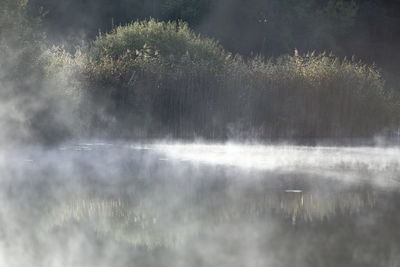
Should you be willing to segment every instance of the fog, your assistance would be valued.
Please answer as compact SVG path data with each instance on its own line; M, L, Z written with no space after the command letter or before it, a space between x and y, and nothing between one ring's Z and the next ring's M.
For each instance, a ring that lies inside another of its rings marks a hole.
M398 217L397 212L400 148L360 147L347 148L333 147L307 147L283 145L180 143L125 143L89 142L76 144L68 144L54 148L28 147L1 151L0 266L233 266L362 266L395 266L400 262L397 256L400 249L396 232Z
M395 90L387 87L378 69L355 60L341 59L327 53L294 54L268 60L263 57L280 55L296 48L315 50L331 49L347 54L341 39L358 39L351 34L370 20L367 13L375 6L343 1L324 3L309 1L297 4L292 1L221 1L216 2L176 1L105 1L101 6L95 1L48 1L0 0L0 184L0 267L93 267L216 266L221 267L400 266L399 202L400 194L399 98ZM173 21L187 18L189 24L149 20L115 28L111 34L101 34L93 41L97 28L104 31L115 27L113 15L119 24L152 16ZM200 36L200 32L220 39L231 51L226 51L217 41ZM243 28L236 27L240 16L244 19ZM366 9L359 16L358 7ZM396 32L391 29L385 38Z

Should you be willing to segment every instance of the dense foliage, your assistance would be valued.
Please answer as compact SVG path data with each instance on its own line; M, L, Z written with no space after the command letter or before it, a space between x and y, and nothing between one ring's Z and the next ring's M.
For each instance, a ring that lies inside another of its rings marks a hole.
M27 11L27 0L1 0L0 5L0 55L3 61L1 65L6 66L13 65L14 73L9 73L12 77L9 79L14 79L16 75L21 75L23 77L30 74L33 68L32 64L24 64L27 62L32 63L36 57L40 56L40 48L44 36L37 32L39 21L37 18L30 18L26 15Z
M2 65L0 81L2 98L0 115L4 128L1 137L7 140L12 136L26 140L32 138L46 142L54 142L68 137L157 138L167 137L220 139L233 138L255 138L261 140L290 140L347 137L370 137L381 134L389 134L399 123L398 96L385 85L380 73L374 66L366 65L354 59L341 59L325 53L294 54L281 56L266 60L261 56L239 56L228 52L214 39L206 38L191 30L186 22L178 20L171 22L162 22L152 19L134 22L125 26L114 27L109 33L99 33L96 39L75 48L73 53L61 46L46 49L46 41L40 27L40 19L28 13L28 3L22 0L16 1L2 0L0 32L0 48ZM337 26L344 30L353 22L358 7L351 3L337 1L322 6L324 13L336 18ZM307 10L313 6L302 1L291 6L298 6L295 12L287 5L289 17L306 19ZM168 5L161 10L174 13L174 1L167 1ZM190 13L188 8L176 13L177 20L186 12ZM297 39L295 31L287 33L293 38L293 45ZM276 24L277 29L289 20L282 17L282 23ZM183 1L185 7L191 7L191 1ZM297 18L286 25L295 25ZM269 25L264 30L273 33ZM274 40L283 41L277 34ZM264 25L262 20L258 17L257 21ZM244 11L248 5L242 5Z
M247 60L224 51L214 40L200 37L188 28L187 24L180 22L163 23L150 20L116 28L110 34L100 35L86 50L71 58L84 84L86 101L94 106L86 114L90 123L88 128L93 132L125 138L135 137L164 137L189 138L198 137L223 139L230 137L238 138L245 137L267 139L329 138L334 137L366 137L384 133L396 124L398 111L394 93L385 88L382 78L375 68L352 59L339 59L331 55L323 54L289 55L266 61L259 57Z
M260 125L263 135L279 137L299 138L366 137L380 133L395 123L398 110L395 97L390 90L385 90L384 84L378 71L374 68L352 59L340 59L331 55L310 53L302 56L297 54L290 56L284 56L266 64L256 60L251 65L251 75L249 82L253 86L252 93L250 125Z
M382 1L370 0L253 0L89 0L70 0L66 1L48 0L29 0L33 10L39 10L42 6L45 15L43 19L45 28L50 38L71 44L71 41L81 42L82 37L94 38L99 31L106 32L114 26L152 17L161 20L184 20L195 30L220 41L223 46L230 51L244 55L261 54L267 57L290 53L296 48L303 52L310 51L332 51L337 55L350 57L355 55L369 63L376 62L383 71L384 76L393 86L397 86L400 73L396 63L400 61L397 51L400 44L400 2L396 0L386 0Z
M33 110L36 108L29 99L40 93L39 90L34 90L41 87L41 72L37 64L37 60L40 54L43 36L36 31L40 20L27 17L27 0L1 0L0 5L0 91L0 119L2 127L0 134L0 140L13 138L16 139L26 139L28 135L28 124L35 119ZM21 109L17 106L25 106Z
M46 48L46 41L45 34L41 29L41 17L35 17L29 16L27 0L0 0L0 7L0 122L1 126L0 139L0 144L27 143L35 142L46 143L54 143L71 136L72 125L76 123L71 114L78 102L68 94L67 87L60 83L60 77L64 75L60 72L55 75L45 76L48 63L42 55Z

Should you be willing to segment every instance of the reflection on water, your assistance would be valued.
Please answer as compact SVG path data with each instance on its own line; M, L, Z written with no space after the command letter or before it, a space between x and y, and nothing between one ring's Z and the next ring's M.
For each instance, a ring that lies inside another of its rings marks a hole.
M399 172L400 150L372 148L330 148L180 145L125 145L98 144L79 146L69 146L49 151L33 149L3 153L1 162L0 199L0 266L233 266L400 266L400 235L397 230L400 221L399 208L400 195L397 188Z

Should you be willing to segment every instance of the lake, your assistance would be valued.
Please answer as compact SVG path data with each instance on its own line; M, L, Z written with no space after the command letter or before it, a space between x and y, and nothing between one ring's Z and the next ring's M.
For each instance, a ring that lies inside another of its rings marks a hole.
M285 145L177 143L122 144L98 143L73 144L52 148L27 147L0 151L0 266L41 266L45 267L88 266L216 266L220 267L249 266L308 266L400 266L400 186L400 147L314 147Z

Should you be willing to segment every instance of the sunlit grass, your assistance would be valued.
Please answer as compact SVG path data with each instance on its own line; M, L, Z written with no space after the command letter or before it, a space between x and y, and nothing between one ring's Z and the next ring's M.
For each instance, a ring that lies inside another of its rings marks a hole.
M112 32L100 35L94 42L72 55L60 49L53 50L48 58L50 70L61 69L66 73L72 72L79 83L75 85L78 95L85 100L81 102L83 125L92 130L108 128L115 129L108 135L126 138L148 137L159 138L167 136L175 138L191 138L200 137L216 140L231 138L241 139L284 140L299 139L376 137L374 135L391 135L399 119L398 99L394 91L386 87L379 71L375 66L365 64L355 59L342 59L326 53L313 53L285 55L275 59L266 60L260 57L246 59L238 55L233 55L222 48L217 41L197 35L183 22L160 22L149 20L115 28Z

